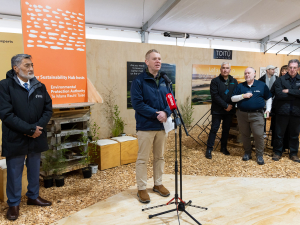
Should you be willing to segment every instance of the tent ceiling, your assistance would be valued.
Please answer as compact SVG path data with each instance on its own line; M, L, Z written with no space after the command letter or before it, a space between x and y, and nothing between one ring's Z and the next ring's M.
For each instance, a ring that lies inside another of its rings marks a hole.
M157 23L152 28L153 31L157 30L162 31L172 31L213 36L250 39L259 40L267 36L300 19L300 7L299 0L213 0L181 0ZM165 3L173 0L108 0L86 0L86 24L92 24L109 25L121 27L127 27L141 29L143 20L146 23ZM0 14L16 15L20 16L21 12L20 7L20 0L0 0ZM300 37L300 27L298 27L274 39L273 41L281 40L283 36L287 36L292 42ZM145 9L143 14L143 4L145 4Z

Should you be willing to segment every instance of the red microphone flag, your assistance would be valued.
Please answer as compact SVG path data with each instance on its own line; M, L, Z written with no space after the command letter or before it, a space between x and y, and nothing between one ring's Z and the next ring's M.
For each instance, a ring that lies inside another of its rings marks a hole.
M176 109L177 111L177 108L175 100L173 97L174 96L170 93L169 92L166 96L166 99L170 109L172 111Z

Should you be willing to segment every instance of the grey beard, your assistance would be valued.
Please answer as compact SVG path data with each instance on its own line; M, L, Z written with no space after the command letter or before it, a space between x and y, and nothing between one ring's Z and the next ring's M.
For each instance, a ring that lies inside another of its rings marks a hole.
M24 74L21 70L19 73L19 76L23 77L22 78L30 80L30 79L34 78L34 74L30 75L28 75Z

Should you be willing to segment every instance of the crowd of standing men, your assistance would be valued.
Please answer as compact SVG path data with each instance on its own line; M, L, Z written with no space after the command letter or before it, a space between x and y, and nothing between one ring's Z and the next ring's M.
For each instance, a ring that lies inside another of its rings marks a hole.
M285 149L289 148L289 158L296 162L300 162L298 156L300 124L300 75L298 74L300 63L298 59L292 59L287 64L281 68L279 76L274 75L276 67L270 65L266 67L266 74L258 80L255 79L256 73L255 68L249 67L244 71L245 82L238 84L236 80L230 75L231 67L230 63L225 62L221 64L220 75L212 80L210 85L210 89L212 101L211 109L212 119L211 128L207 142L206 158L211 159L216 135L222 120L221 152L226 155L231 155L227 148L227 144L232 116L236 113L239 129L245 152L242 160L247 161L252 158L251 154L252 150L251 139L251 132L253 135L256 152L256 160L259 165L264 165L263 153L264 151L264 138L266 130L266 118L272 117L270 129L272 131L273 161L279 161Z

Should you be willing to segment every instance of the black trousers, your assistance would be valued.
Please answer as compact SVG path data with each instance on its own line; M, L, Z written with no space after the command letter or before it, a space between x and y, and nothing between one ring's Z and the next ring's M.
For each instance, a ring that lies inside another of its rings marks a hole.
M271 123L270 130L272 130L272 134L271 145L272 146L274 147L274 143L276 138L276 115L273 115L271 118ZM289 149L289 127L287 127L284 135L283 142L283 152L285 149Z
M283 139L285 134L288 128L289 136L289 140L290 156L297 155L299 146L299 138L298 140L300 129L300 117L293 116L277 115L276 116L276 137L274 143L273 149L274 153L281 156L282 155L283 147Z
M212 115L212 121L211 128L207 142L207 150L213 150L213 147L215 142L216 134L220 126L221 121L223 120L222 127L221 147L222 148L226 148L229 134L229 131L232 119L232 114L214 114L216 115Z

